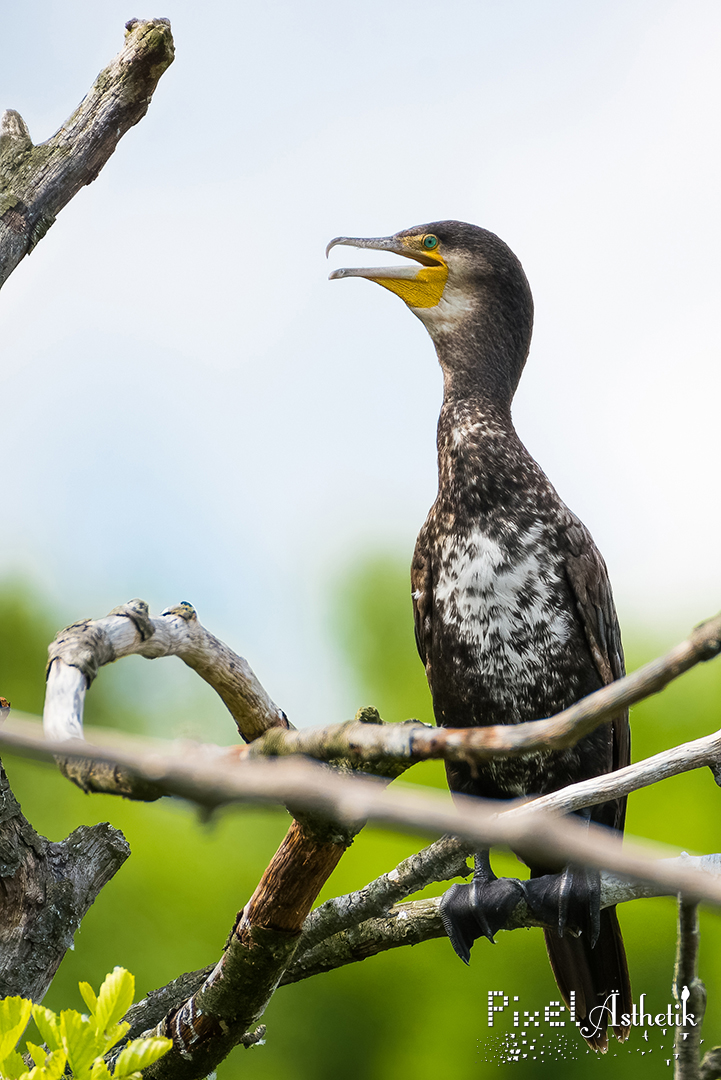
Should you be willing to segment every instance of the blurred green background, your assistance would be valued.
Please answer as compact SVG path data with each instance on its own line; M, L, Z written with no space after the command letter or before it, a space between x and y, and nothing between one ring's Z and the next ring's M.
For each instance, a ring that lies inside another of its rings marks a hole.
M503 1021L490 1033L485 1022L488 990L520 995L520 1008L536 1010L557 997L539 930L500 934L495 947L479 941L467 969L443 940L389 953L277 992L263 1020L268 1028L265 1046L236 1050L217 1072L221 1080L298 1080L331 1078L478 1077L498 1075L498 1040L509 1028ZM55 770L8 756L4 762L15 792L35 829L56 841L81 824L107 820L124 832L134 853L90 910L47 996L50 1008L82 1007L77 985L81 978L95 985L118 963L136 974L138 997L181 973L217 959L237 910L244 905L290 821L283 812L232 811L206 825L183 803L133 804L102 796L87 797L63 780ZM360 705L375 705L387 720L432 719L429 696L413 640L406 559L382 554L355 565L354 576L342 575L330 605L328 623ZM149 663L133 658L103 670L88 696L86 722L163 735L180 733L225 743L233 740L233 724L210 691L176 661ZM6 583L0 586L0 691L19 710L41 713L46 649L62 620L28 584ZM700 853L718 851L718 790L709 771L697 771L634 794L629 804L627 831ZM632 712L634 760L718 728L721 662L702 665ZM644 991L655 1013L671 1000L675 934L675 902L669 898L626 904L620 912L636 999ZM601 1076L658 1076L670 1054L670 1040L653 1031L646 1042L637 1028L624 1048L612 1041L606 1058L589 1054L580 1040L552 1050L541 1060L501 1064L520 1078L538 1076L577 1077L587 1067ZM366 828L344 858L321 899L359 887L421 846L417 839ZM721 919L708 910L702 916L701 970L710 1002L703 1033L706 1047L721 1042ZM684 631L626 631L627 660L630 670L664 649ZM434 763L415 767L407 780L444 788L443 768ZM509 854L494 855L496 872L521 875L523 867Z

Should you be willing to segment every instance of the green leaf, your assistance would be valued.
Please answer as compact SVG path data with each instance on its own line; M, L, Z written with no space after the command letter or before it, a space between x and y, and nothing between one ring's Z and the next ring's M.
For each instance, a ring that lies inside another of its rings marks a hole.
M38 1066L43 1066L48 1055L44 1047L35 1044L28 1040L26 1042L26 1049L32 1058L35 1065Z
M112 1080L111 1074L103 1058L98 1058L93 1065L90 1076L92 1080Z
M132 1073L143 1069L163 1056L172 1046L172 1040L160 1037L141 1038L131 1041L122 1051L117 1060L113 1076L117 1080L130 1077Z
M32 1015L43 1039L51 1051L63 1049L62 1039L60 1032L59 1020L56 1014L51 1010L35 1004L32 1009Z
M104 1054L120 1040L124 1037L130 1027L129 1022L121 1022L106 1031L104 1035L99 1031L97 1039L102 1040L102 1047L99 1052Z
M121 967L116 967L113 972L106 977L102 985L98 996L94 1019L97 1030L104 1032L116 1024L127 1011L133 1000L135 985L135 979L127 970Z
M0 1061L4 1060L13 1051L29 1020L32 1009L32 1002L21 997L17 996L0 999Z
M44 1066L33 1070L28 1074L28 1080L60 1080L65 1074L65 1068L67 1060L66 1053L62 1050L58 1050L47 1056ZM21 1080L25 1080L24 1076Z
M63 1010L60 1015L60 1030L68 1062L73 1072L75 1080L83 1080L90 1075L91 1066L103 1049L97 1044L104 1041L99 1039L92 1022L84 1019L76 1010Z
M0 1062L0 1074L4 1080L19 1080L27 1074L27 1067L21 1055L16 1050L11 1050Z
M92 1016L95 1013L97 1008L97 996L88 982L80 982L79 985L80 992Z

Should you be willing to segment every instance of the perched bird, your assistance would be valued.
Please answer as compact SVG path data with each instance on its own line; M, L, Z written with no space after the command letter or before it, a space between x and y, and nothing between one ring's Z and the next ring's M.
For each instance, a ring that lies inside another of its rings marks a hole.
M427 673L437 724L451 728L518 723L551 716L625 673L620 634L605 563L585 526L566 506L520 440L511 419L511 403L529 352L533 319L532 293L520 262L504 242L485 229L457 221L439 221L375 239L339 237L329 243L392 252L412 260L399 267L339 269L330 278L361 277L374 281L400 296L431 333L443 374L444 394L437 432L439 488L437 498L418 536L411 571L416 640ZM551 965L566 1005L575 991L575 1012L590 1047L607 1049L605 1002L617 991L616 1037L625 1040L630 1030L619 1023L623 1012L631 1013L631 994L625 953L615 908L600 909L599 874L577 868L546 865L527 851L521 854L531 869L530 882L495 878L487 851L477 853L472 883L452 886L441 901L444 925L457 953L468 963L472 941L482 935L492 938L522 896L555 929L544 932ZM453 762L446 765L450 790L497 800L541 794L627 765L631 759L628 717L624 712L568 749L489 759L476 768ZM617 830L624 829L624 798L595 806L580 815Z

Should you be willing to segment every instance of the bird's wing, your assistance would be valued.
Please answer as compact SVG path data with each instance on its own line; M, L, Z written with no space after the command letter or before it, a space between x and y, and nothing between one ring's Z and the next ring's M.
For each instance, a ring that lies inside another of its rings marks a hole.
M433 595L431 561L427 535L427 527L424 525L417 539L411 566L411 583L416 644L430 681L432 618Z
M567 575L593 659L603 684L607 684L625 675L625 666L619 626L606 565L586 527L569 512L565 533L567 556L566 565ZM630 763L630 734L627 709L625 710L611 721L613 737L613 769L623 768ZM619 804L620 824L616 827L623 827L623 806Z

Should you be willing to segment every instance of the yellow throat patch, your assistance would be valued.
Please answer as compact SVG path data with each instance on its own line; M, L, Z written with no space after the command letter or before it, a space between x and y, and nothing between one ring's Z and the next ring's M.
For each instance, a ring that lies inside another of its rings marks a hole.
M438 266L422 266L414 278L373 278L374 281L398 295L408 306L416 308L428 308L436 306L442 297L448 276L448 265L438 256Z

